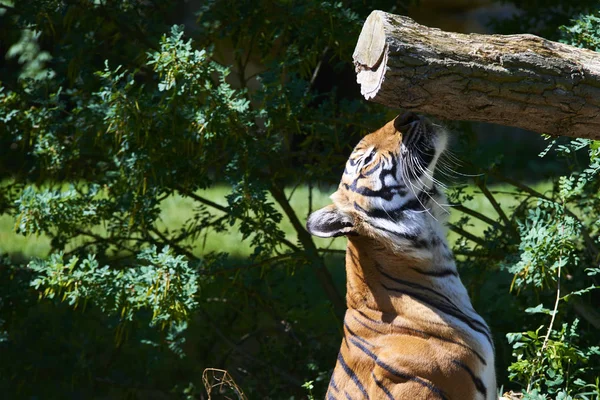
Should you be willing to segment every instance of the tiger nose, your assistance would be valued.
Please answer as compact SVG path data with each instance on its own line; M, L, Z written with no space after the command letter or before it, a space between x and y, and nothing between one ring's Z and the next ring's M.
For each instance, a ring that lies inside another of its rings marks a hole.
M417 121L420 121L420 118L416 113L409 111L398 117L394 120L394 128L398 131L402 132L406 132L407 129L410 124Z

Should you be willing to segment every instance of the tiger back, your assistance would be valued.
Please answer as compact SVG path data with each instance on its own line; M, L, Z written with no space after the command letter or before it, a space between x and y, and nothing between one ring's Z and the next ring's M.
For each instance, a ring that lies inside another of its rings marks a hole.
M338 190L330 196L334 203L310 214L306 227L311 234L321 237L347 236L346 266L347 282L347 310L344 320L344 337L327 392L327 399L423 399L482 400L497 399L492 338L489 328L473 308L466 290L459 277L452 253L446 242L444 198L433 175L437 163L446 146L447 133L427 120L412 113L407 113L365 137L358 143L348 160Z

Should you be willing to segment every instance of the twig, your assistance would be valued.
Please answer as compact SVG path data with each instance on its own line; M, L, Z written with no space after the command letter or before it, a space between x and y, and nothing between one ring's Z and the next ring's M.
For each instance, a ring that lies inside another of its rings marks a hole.
M182 187L178 187L177 190L184 195L191 198L196 201L209 206L218 210L228 215L230 211L225 207L218 204L202 197ZM284 238L279 240L291 249L295 251L300 251L300 248ZM236 217L243 221L253 225L259 230L259 226L252 220L247 218L241 217Z
M201 233L204 230L212 227L219 224L229 217L225 215L211 221L205 225L199 225L188 231L185 231L172 239L175 242L180 242L189 238L193 240L197 240L199 238L194 236Z
M585 303L577 296L572 296L574 297L570 297L568 303L571 303L575 311L584 319L597 329L600 330L600 313L595 309L591 306Z
M346 255L346 250L331 249L325 248L319 248L317 249L319 252L326 253L330 253Z
M557 273L557 289L556 298L553 311L552 313L551 320L547 333L544 340L541 352L543 353L547 345L549 338L550 334L552 330L555 319L555 316L557 313L558 306L560 299L561 284L560 283L561 273L562 251L562 246L560 250L559 263Z
M298 218L288 201L283 190L274 183L271 183L270 192L274 199L281 207L296 231L298 239L303 246L309 259L315 264L315 272L319 281L329 300L332 304L336 313L342 320L346 309L345 303L342 297L338 292L334 285L333 280L322 259L319 255L312 238Z
M262 360L256 358L242 350L233 342L228 338L225 335L212 321L208 314L201 308L199 308L200 313L204 315L204 319L224 342L235 352L239 354L245 358L261 366L266 367L275 373L281 376L291 383L296 386L301 386L303 382L289 373L284 371L279 367L275 368L270 364Z
M475 179L475 183L486 197L497 213L503 221L507 229L514 233L513 227L509 219L504 212L499 204L486 186L485 182L479 179Z
M461 212L472 216L486 223L499 229L503 229L502 225L490 218L474 210L457 203L454 203L450 205L454 209Z
M295 192L298 188L303 182L300 181L294 186L287 197L287 200L290 201L291 201L293 196Z
M548 341L553 328L554 323L556 315L558 311L558 305L560 301L560 297L561 285L560 281L561 277L561 270L562 260L563 248L561 245L559 252L559 256L557 274L557 289L555 302L551 317L551 320L541 348L540 357L544 357L544 352L547 346ZM531 391L530 390L531 382L533 378L534 374L532 374L528 383L527 388L527 392ZM565 237L564 236L564 224L561 223L560 228L561 232L561 236ZM563 201L563 209L564 207L564 199Z
M450 230L451 230L479 245L485 248L486 244L485 240L478 237L453 224L448 224Z
M311 179L308 184L308 203L307 220L313 210L313 184Z
M554 203L555 201L549 197L519 182L492 171L488 171L488 174L509 184L537 198ZM596 246L595 241L591 237L589 231L585 228L584 224L580 224L580 230L586 243L586 247L594 259L597 260L600 253ZM579 221L579 217L563 205L563 209L566 214Z
M275 256L258 262L250 265L245 265L237 267L221 269L212 273L216 275L233 272L234 271L245 270L263 266L271 263L275 263L280 262L293 257L294 256L299 256L301 252L299 253L288 253Z
M473 251L471 252L458 249L457 250L453 250L453 254L456 256L475 257L484 257L490 259L499 260L503 260L506 256L502 254L487 253L482 251Z
M233 391L237 396L239 400L248 400L241 388L236 383L227 370L225 370L214 368L207 368L203 371L202 380L208 396L208 400L211 400L212 390L217 387L222 394L223 390L223 387L227 387ZM217 374L221 375L218 378Z
M321 67L324 59L329 49L329 46L326 46L323 51L321 55L321 57L314 70L310 81L308 86L305 91L305 94L308 94L312 88L317 77Z
M158 236L163 242L167 244L176 251L187 256L190 260L196 260L197 258L193 253L186 249L180 246L175 242L174 242L165 236L164 234L154 227L153 227L148 230Z
M114 246L118 249L123 249L132 253L132 254L137 253L132 249L128 247L123 244L127 241L139 241L143 240L139 238L127 237L112 237L108 238L91 232L87 232L79 229L76 229L74 232L79 235L83 236L87 236L91 237L95 239L99 242L104 242ZM81 245L85 247L85 244ZM72 252L76 249L74 249L70 252Z

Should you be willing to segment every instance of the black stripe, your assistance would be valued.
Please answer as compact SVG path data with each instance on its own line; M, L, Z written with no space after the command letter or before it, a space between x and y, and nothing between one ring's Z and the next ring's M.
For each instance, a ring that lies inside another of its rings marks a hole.
M441 311L461 321L475 331L483 334L491 345L493 346L490 332L488 327L480 322L469 317L459 309L440 302L433 301L418 293L403 290L382 285L386 290L399 293L404 294Z
M355 209L362 212L366 213L368 216L390 220L391 217L395 223L404 218L404 211L419 211L424 209L418 199L411 199L402 204L400 207L393 209L385 209L375 208L371 210L367 210L363 208L355 202L354 203Z
M384 219L389 221L398 222L404 218L403 207L390 211L379 209L368 211L361 207L358 203L354 202L354 208L358 211L365 213L368 216L374 218ZM425 239L420 238L418 234L412 234L393 231L377 225L372 225L377 229L386 232L403 239L410 241L415 248L430 248L430 243Z
M397 159L390 154L389 155L390 162L392 166L389 170L383 170L380 176L380 179L382 183L384 182L384 178L390 175L395 179L396 179L397 171ZM403 187L407 187L403 184L399 184ZM386 159L387 161L387 156Z
M328 392L327 395L327 400L337 400L332 394Z
M449 268L445 268L440 270L434 271L427 271L414 267L410 267L410 269L420 274L433 277L441 277L454 276L459 277L458 272Z
M367 325L363 322L359 320L356 316L353 316L354 319L360 324L364 327L370 330L379 334L384 334L384 333L373 328ZM377 321L375 322L380 322L378 321Z
M335 392L339 392L339 390L335 382L334 378L334 374L332 374L332 376L330 380L329 387L333 389Z
M389 400L395 400L394 398L388 389L384 386L382 382L377 379L373 371L371 374L371 375L377 385L386 395Z
M373 190L364 186L358 187L358 180L360 179L360 175L357 179L355 179L351 185L344 183L343 185L345 189L349 190L367 197L378 197L383 199L389 201L396 195L404 196L408 193L404 185L383 186L380 190Z
M344 394L347 400L353 400L349 394L345 391L344 390Z
M452 360L453 363L458 366L465 370L470 376L476 388L479 392L483 394L484 397L486 397L487 390L481 379L477 377L471 369L465 364L461 362L456 360Z
M420 191L417 196L418 199L423 206L424 206L428 203L431 198L431 195L429 195L429 192L425 191Z
M387 186L385 181L386 177L391 176L396 185L388 185L391 186L396 186L404 188L406 188L406 185L404 183L398 182L396 175L396 163L394 162L389 170L385 170L385 169L379 174L378 179L380 183L382 188L384 188ZM404 195L408 192L407 191L403 191L403 195Z
M371 318L365 314L361 311L360 310L356 310L361 316L370 321L379 324L384 324L384 322L382 321L375 320Z
M358 203L354 202L355 209L366 214L368 216L372 218L378 218L387 220L391 220L395 222L399 222L404 219L404 212L405 210L401 207L396 209L388 210L381 209L377 208L371 210L367 210L361 207Z
M483 356L478 352L469 346L463 343L438 335L425 331L409 327L401 326L394 324L389 324L382 321L375 320L370 318L363 313L359 311L359 313L361 316L374 323L388 325L395 329L405 330L419 335L425 338L430 337L434 338L438 340L460 346L471 352L480 360L483 365L487 365L487 363ZM370 327L353 315L353 317L358 323L362 325L366 328L381 334L384 333ZM395 334L402 333L396 331ZM403 333L408 335L410 333Z
M414 198L410 200L403 204L402 208L405 210L418 211L424 210L424 205L427 203L417 198Z
M375 345L373 345L357 335L351 329L346 322L347 321L344 321L344 325L348 332L354 337L362 342L366 345L371 347Z
M486 324L476 319L472 318L462 311L462 309L454 304L452 300L444 294L426 286L416 283L407 281L397 278L391 276L383 271L380 266L376 264L376 267L382 275L391 280L399 284L404 285L409 287L426 291L434 294L444 299L449 307L470 320L475 324L481 327L491 334ZM474 312L476 311L470 309Z
M368 394L359 379L354 372L347 364L344 359L342 354L340 352L337 359L340 364L346 373L352 380L356 385L361 392L362 392L366 399L370 399L369 398Z
M371 175L377 171L381 164L381 159L377 164L369 169L369 171L365 172L364 175L366 177Z
M400 371L396 369L384 362L378 359L377 355L376 355L364 346L359 342L351 338L352 345L354 345L374 360L376 364L390 373L402 379L411 381L419 384L427 388L432 392L436 394L443 400L449 400L442 391L435 386L419 377Z
M421 211L425 209L417 199L411 199L399 207L394 209L374 208L370 210L366 210L358 205L360 207L359 211L366 213L370 217L383 219L398 223L404 219L406 215L405 214L406 211Z
M430 243L425 239L420 238L418 235L405 233L396 232L379 226L374 226L375 228L411 242L412 247L416 249L423 249L423 248L427 249L430 247Z
M351 156L348 161L348 162L352 167L356 166L359 161L360 160L354 160Z
M403 144L407 147L410 146L415 139L418 138L419 130L415 129L418 125L413 122L413 123L409 124L406 132L403 132L402 139Z
M333 389L336 393L340 391L335 383L334 374L331 374L331 379L329 381L329 387Z
M412 282L400 279L392 276L383 271L383 270L379 264L375 263L377 270L385 277L393 282L413 288L418 289L432 293L446 300L449 305L456 310L460 310L460 308L454 304L452 300L446 295L431 288L427 286ZM481 322L477 321L478 322L481 324Z
M375 266L380 273L385 277L397 283L414 288L430 292L438 296L443 298L454 308L458 310L459 309L448 296L429 287L424 285L394 277L390 275L384 271L380 264L376 263L375 262ZM478 321L480 324L485 325L480 322ZM474 310L471 308L472 312Z

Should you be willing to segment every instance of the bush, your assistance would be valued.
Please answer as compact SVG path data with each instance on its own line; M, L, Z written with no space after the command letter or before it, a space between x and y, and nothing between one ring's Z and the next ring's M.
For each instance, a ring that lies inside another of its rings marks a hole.
M403 10L404 5L358 2L259 2L207 1L191 12L189 2L168 2L26 0L0 3L0 44L7 60L0 72L0 213L13 216L18 233L49 237L51 250L46 258L24 262L14 253L0 260L0 352L0 387L8 398L84 398L103 397L204 398L203 371L209 367L225 368L250 398L298 398L323 394L339 344L343 299L343 257L320 242L313 242L291 201L296 187L304 184L310 211L319 188L337 183L341 166L357 138L393 116L359 98L349 60L361 25L372 8ZM557 180L547 194L498 174L490 163L468 166L471 174L481 168L488 174L471 182L499 214L496 219L468 207L473 190L458 186L449 196L464 216L450 228L459 235L455 248L461 271L477 307L493 327L498 355L500 383L531 398L591 398L598 393L598 293L598 172L600 161L597 141L556 139L551 146L568 160L573 172ZM220 252L198 252L197 245L208 236L235 228L253 250L247 259ZM597 18L583 16L566 28L564 40L595 47ZM161 206L176 195L191 201L193 214L176 228L162 221ZM488 180L503 181L515 189L511 208L487 187ZM222 203L210 200L204 190L224 184L231 190ZM469 231L472 222L489 226L480 238ZM292 226L292 239L282 226Z

